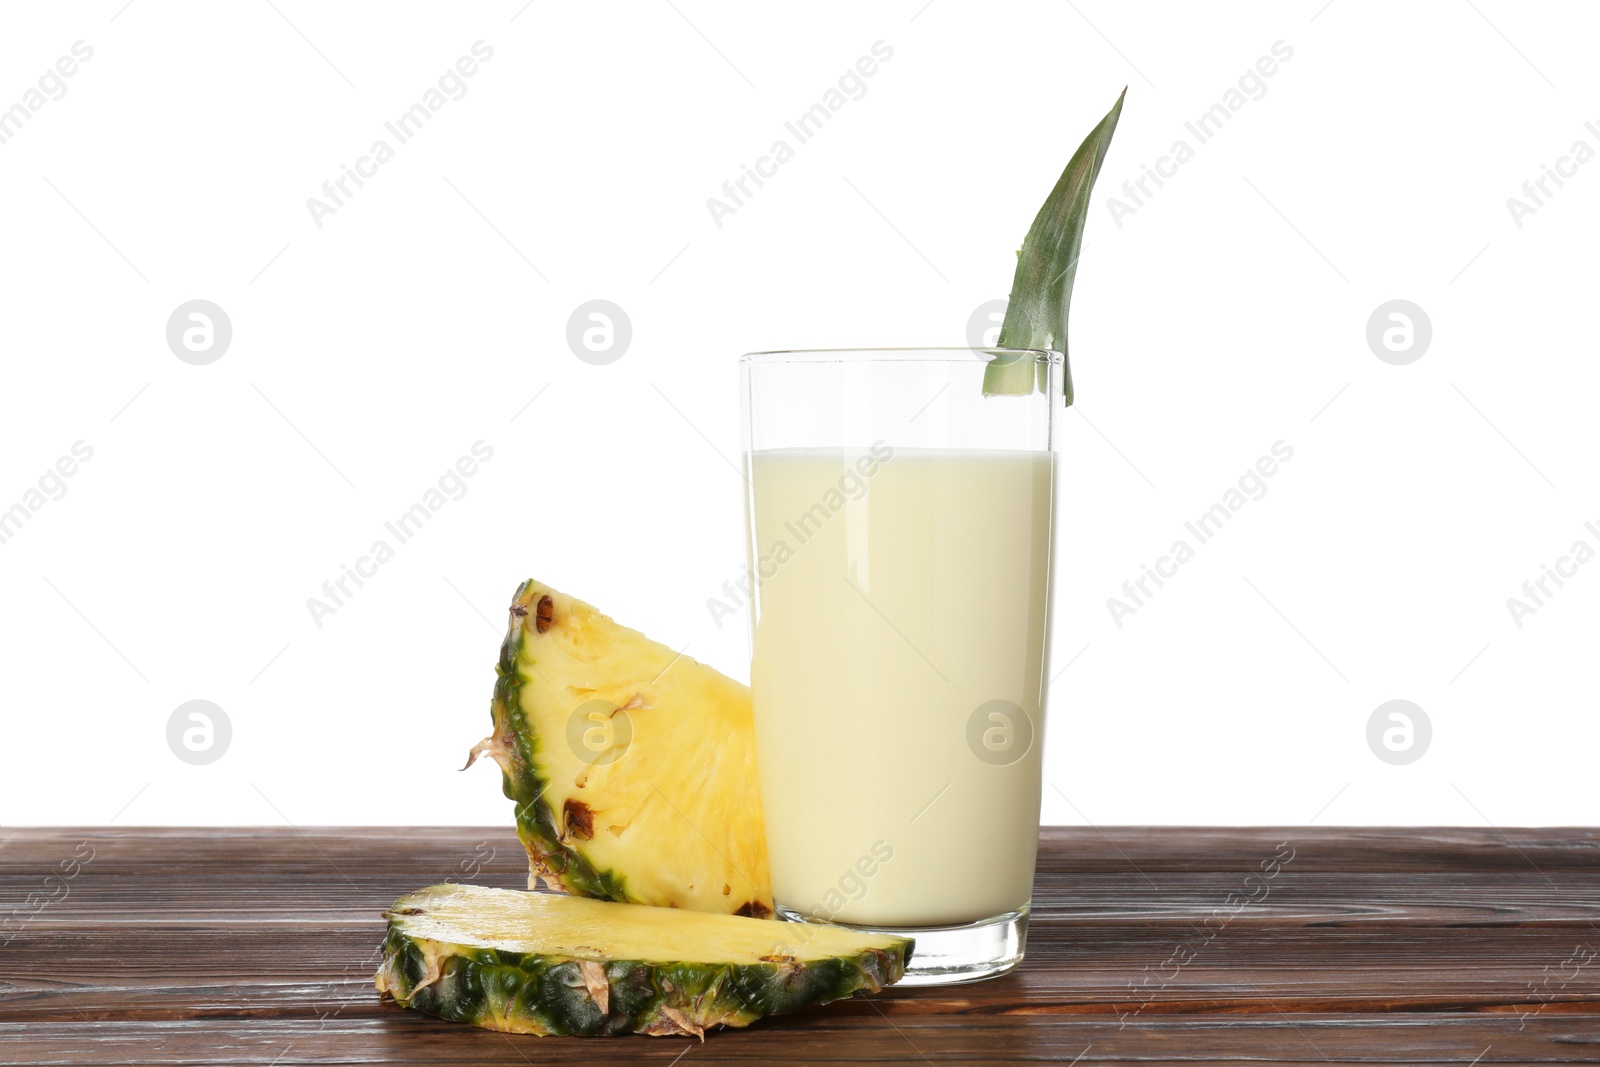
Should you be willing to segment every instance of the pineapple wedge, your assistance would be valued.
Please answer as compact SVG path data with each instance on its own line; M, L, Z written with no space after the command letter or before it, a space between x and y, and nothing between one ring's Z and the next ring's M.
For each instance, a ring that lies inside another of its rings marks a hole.
M791 923L444 883L402 897L386 915L389 924L376 984L379 993L405 1006L447 1019L511 1033L608 1036L630 1033L703 1036L704 1029L719 1025L743 1027L758 1018L882 989L902 977L913 943L901 937L857 933L837 927Z
M530 856L530 890L540 878L551 888L605 900L768 918L773 912L757 773L750 689L610 619L587 604L530 579L514 594L492 705L494 732L475 747L467 764L486 753L501 766L505 794L514 801L519 835Z

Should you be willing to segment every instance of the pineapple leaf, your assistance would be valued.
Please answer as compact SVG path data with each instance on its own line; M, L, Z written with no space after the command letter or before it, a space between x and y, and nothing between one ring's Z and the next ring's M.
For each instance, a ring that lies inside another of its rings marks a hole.
M998 347L1048 349L1066 352L1068 311L1091 193L1118 121L1126 93L1125 88L1114 106L1082 142L1031 225L1020 250L1008 306L998 340ZM986 369L983 386L984 395L1025 395L1035 390L1035 362L1020 356L993 360ZM1069 363L1064 369L1063 393L1068 406L1074 401Z

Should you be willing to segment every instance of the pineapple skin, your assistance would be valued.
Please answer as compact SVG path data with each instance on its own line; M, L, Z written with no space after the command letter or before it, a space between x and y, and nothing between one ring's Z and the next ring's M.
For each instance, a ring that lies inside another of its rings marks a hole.
M741 964L668 963L619 959L598 961L566 955L545 955L457 944L412 935L406 928L408 898L402 898L391 912L376 984L379 993L405 1007L448 1020L508 1033L563 1036L678 1035L702 1037L705 1030L716 1026L745 1027L757 1019L850 997L857 992L877 992L901 978L913 945L910 941L845 957Z
M679 905L675 902L649 899L629 890L625 873L598 867L576 847L568 843L560 810L543 798L549 783L541 776L536 760L539 744L561 744L559 739L542 737L526 726L523 716L521 661L526 643L539 624L540 599L552 590L531 578L519 584L512 601L508 628L496 667L497 678L491 705L494 733L474 750L468 766L481 750L493 757L503 774L503 795L513 801L518 835L530 858L530 890L541 879L549 889L615 902ZM770 884L763 869L754 896L744 901L733 899L734 913L764 919L773 914Z
M564 843L556 811L541 799L547 783L535 772L536 736L519 726L522 680L518 667L527 628L525 622L537 608L535 583L530 579L519 584L510 609L511 617L496 667L497 677L491 707L497 751L493 752L503 774L503 794L515 803L516 830L530 858L530 889L534 888L534 878L541 878L551 887L578 895L622 902L630 901L623 878L611 871L600 871L578 851Z

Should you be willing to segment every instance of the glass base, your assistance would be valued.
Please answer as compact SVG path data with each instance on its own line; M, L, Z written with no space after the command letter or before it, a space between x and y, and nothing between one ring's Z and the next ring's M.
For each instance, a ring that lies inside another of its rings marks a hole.
M1024 908L997 917L959 925L928 928L877 927L846 923L829 923L856 931L915 938L915 946L905 975L897 985L908 986L947 985L996 977L1014 969L1024 956L1029 910ZM776 910L781 919L796 922L819 922L778 903Z

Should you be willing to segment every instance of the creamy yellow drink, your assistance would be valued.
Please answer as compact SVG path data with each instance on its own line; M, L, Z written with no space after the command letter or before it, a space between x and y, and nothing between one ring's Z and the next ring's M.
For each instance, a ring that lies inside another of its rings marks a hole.
M891 448L881 443L870 448L759 450L750 455L755 573L759 576L752 676L760 770L774 898L786 908L820 919L875 926L924 927L976 922L1025 908L1030 901L1039 816L1054 456L1041 452Z

